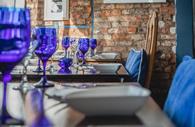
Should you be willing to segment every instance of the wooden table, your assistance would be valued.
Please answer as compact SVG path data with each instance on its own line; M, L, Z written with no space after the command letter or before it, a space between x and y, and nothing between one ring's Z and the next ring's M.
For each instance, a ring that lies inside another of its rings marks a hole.
M77 111L76 111L70 107L65 107L68 105L64 103L59 103L59 101L52 99L51 99L46 96L44 101L46 114L48 117L53 123L55 127L86 127L86 123L93 125L94 122L98 123L96 122L100 121L104 126L104 122L109 121L107 118L102 121L101 118L86 118L85 115ZM120 120L124 121L123 125L111 125L108 127L161 127L171 127L175 126L172 123L162 111L152 98L150 97L145 104L142 109L137 112L136 115L128 118L128 117L121 118L121 117L118 118L114 117L112 118L114 121L111 120L111 123L116 123L116 120ZM19 85L17 84L10 84L9 86L8 107L10 113L14 116L18 118L24 118L24 110L22 104L23 101L19 92L11 90L14 85ZM32 113L27 113L25 117L28 121L32 115ZM124 85L140 85L136 83L124 83L126 84L121 84ZM112 85L120 85L117 83L112 83ZM107 85L105 84L99 83L99 85ZM2 90L2 85L0 85L0 90ZM125 121L129 123L125 125ZM96 124L92 127L97 127ZM0 96L0 100L2 100L1 97L3 96ZM102 127L103 126L98 126L98 127Z
M66 74L62 74L58 73L59 67L57 68L55 72L51 73L47 71L47 76L48 80L55 81L60 82L58 81L65 82L121 82L122 79L124 83L125 82L129 82L131 81L130 77L128 73L123 65L121 65L121 66L117 72L115 73L100 73L102 72L93 73L86 71L81 70L77 70L74 68L70 69L72 70L72 73ZM27 73L28 79L30 81L37 81L41 79L42 73L36 73L32 71L32 66L31 69L29 69ZM22 76L22 71L21 73L17 73L13 72L12 75L14 81L20 81ZM36 68L35 66L34 68Z

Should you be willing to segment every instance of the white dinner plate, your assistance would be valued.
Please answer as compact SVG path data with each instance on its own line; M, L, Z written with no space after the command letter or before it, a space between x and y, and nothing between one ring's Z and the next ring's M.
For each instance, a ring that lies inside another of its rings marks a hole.
M119 69L121 65L120 63L107 63L103 64L92 64L92 65L96 71L99 71L101 73L106 73L107 75L107 73L111 74L116 73Z
M66 96L65 99L68 104L75 109L85 114L86 115L92 116L107 115L131 115L133 114L143 106L147 99L150 95L150 91L147 89L141 87L135 86L109 86L107 87L100 87L88 89L83 91L75 92L72 93Z
M95 55L93 58L98 59L102 59L115 60L119 54L120 53L110 52L106 52L108 53L103 53Z

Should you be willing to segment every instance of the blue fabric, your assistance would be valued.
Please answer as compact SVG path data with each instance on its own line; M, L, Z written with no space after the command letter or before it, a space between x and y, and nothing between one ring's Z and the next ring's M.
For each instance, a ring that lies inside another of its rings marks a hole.
M164 110L171 119L175 124L178 127L195 127L195 60L190 58L189 56L185 56L183 59L183 61L179 66L173 79L171 87L169 91L168 97L165 104L164 109Z
M131 81L136 82L138 82L143 85L145 78L146 71L147 65L147 57L146 53L143 49L139 51L135 50L136 49L131 49L128 55L127 61L126 62L125 67L130 76L131 80Z

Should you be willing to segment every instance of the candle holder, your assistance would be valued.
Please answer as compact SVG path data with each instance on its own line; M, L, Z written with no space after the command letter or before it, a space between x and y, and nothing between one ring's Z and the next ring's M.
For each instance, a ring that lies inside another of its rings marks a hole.
M59 64L58 64L61 68L59 71L59 73L71 73L71 70L69 68L73 63L73 59L71 58L62 58L59 60Z

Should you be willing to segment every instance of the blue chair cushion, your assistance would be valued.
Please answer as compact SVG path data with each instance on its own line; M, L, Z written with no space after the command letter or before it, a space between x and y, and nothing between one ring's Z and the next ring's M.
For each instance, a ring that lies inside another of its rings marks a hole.
M169 92L164 108L164 110L166 113L171 119L175 124L178 127L195 127L195 60L189 57L190 56L186 56L183 58L183 62L178 67L171 85Z
M143 49L139 51L134 49L131 49L128 55L127 61L126 62L125 67L130 76L131 80L131 81L136 82L138 82L143 85L145 79L145 75L147 70L147 56L145 50L143 50Z

